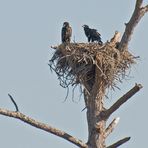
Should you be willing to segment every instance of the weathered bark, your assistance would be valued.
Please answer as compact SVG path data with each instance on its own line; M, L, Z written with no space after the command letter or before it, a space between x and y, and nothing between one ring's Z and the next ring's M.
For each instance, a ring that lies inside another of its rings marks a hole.
M83 148L87 148L87 145L85 143L78 139L63 131L58 129L46 124L33 119L18 111L16 112L17 111L12 111L5 109L0 108L0 115L2 115L18 119L32 126L47 132L53 134L66 140L74 144L79 147Z
M122 51L127 50L129 44L129 40L130 41L135 28L140 21L142 17L146 14L147 11L148 13L148 5L147 5L143 7L142 6L143 0L137 0L136 3L134 11L131 18L130 18L129 22L124 25L126 25L124 33L121 39L121 41L119 45L119 49Z
M105 146L105 140L104 136L105 132L105 128L106 122L101 116L102 111L104 111L103 105L103 101L105 94L104 82L100 74L100 72L97 68L96 73L96 81L90 93L91 94L84 97L87 98L87 105L86 103L87 109L87 115L88 127L88 131L89 135L88 136L88 140L87 145L88 143L88 148L104 148Z
M99 78L99 69L96 73L96 81L93 88L92 87L91 95L87 95L87 93L85 93L85 101L87 109L88 130L89 135L88 136L88 140L87 145L88 143L88 148L104 148L106 147L105 142L106 137L113 131L113 129L117 123L112 122L109 126L110 127L106 128L106 121L113 112L114 111L117 109L132 96L139 91L142 87L142 85L141 84L137 84L129 91L124 95L113 105L107 110L105 109L103 105L104 105L103 102L105 94L105 85L103 79L102 80L100 76Z

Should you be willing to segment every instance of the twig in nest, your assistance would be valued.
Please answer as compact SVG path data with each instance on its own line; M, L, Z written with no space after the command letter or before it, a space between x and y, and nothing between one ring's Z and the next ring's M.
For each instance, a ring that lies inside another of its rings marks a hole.
M10 98L16 109L16 112L19 112L18 106L17 105L13 98L9 93L8 95Z
M69 94L69 87L67 87L66 97L65 98L63 102L62 100L63 104L67 99Z
M80 84L79 90L80 94L79 96L79 100L80 102L83 92L82 86Z
M60 85L64 88L71 86L69 85L74 86L75 84L79 84L84 86L88 93L89 95L95 81L95 75L96 69L99 69L100 73L100 77L106 82L105 87L108 88L112 88L116 87L116 83L118 82L122 82L121 80L125 78L126 74L126 73L130 67L130 65L135 63L135 61L132 55L132 54L127 51L123 52L121 52L117 49L110 43L106 43L104 47L103 48L98 45L99 44L92 43L86 44L88 43L71 43L67 46L63 44L62 44L58 46L49 64L50 68L56 73L60 82Z
M77 86L78 85L75 85L72 90L72 101L75 102L76 102L74 99L74 93Z

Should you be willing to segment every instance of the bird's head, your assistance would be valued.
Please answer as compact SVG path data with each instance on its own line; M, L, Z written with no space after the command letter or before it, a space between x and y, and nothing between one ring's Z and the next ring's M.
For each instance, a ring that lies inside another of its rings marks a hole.
M89 28L89 26L88 25L84 25L81 27L85 28Z
M68 22L64 22L63 25L63 27L65 27L69 26L69 23Z

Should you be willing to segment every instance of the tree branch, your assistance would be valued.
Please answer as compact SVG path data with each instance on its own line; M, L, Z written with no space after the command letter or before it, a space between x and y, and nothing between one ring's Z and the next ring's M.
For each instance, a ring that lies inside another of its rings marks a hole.
M106 116L108 117L114 112L123 104L128 100L136 93L142 88L142 85L140 84L135 84L135 86L124 95L118 100L107 110L106 111Z
M13 98L9 93L8 95L10 98L15 107L17 113L19 110L17 104Z
M142 9L145 13L148 12L148 5L144 6L146 7L142 7Z
M0 114L6 116L15 118L25 122L26 123L32 125L32 126L45 131L49 133L51 133L64 139L82 148L87 148L87 145L80 140L70 135L65 132L53 127L48 125L35 120L25 115L20 112L16 112L4 109L1 109L0 107Z
M119 117L117 118L115 118L109 125L106 129L105 132L105 137L107 137L114 129L118 123L120 119Z
M146 12L148 12L148 6L142 7L141 8L143 1L144 0L137 0L136 3L134 11L132 15L132 16L127 24L124 25L126 25L125 30L120 42L119 46L119 50L123 51L127 49L128 47L129 42L131 39L131 37L133 33L134 29L139 22Z
M139 10L142 5L143 1L144 0L137 0L136 2L135 9L138 9L139 7Z
M130 137L125 137L127 138L122 139L111 145L106 148L116 148L128 141L130 140Z

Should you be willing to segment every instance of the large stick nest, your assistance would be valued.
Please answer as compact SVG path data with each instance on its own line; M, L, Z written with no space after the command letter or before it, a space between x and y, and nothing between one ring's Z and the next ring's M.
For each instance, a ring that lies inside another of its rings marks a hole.
M108 42L101 46L99 44L95 43L76 43L62 44L56 47L52 47L56 50L55 51L49 63L50 68L55 71L60 81L60 85L65 88L71 85L75 85L80 84L82 85L90 91L94 84L96 79L96 69L98 69L100 73L101 79L106 83L104 83L106 88L114 88L116 85L118 81L122 82L126 75L127 70L130 68L131 64L135 63L135 57L128 51L127 50L123 52L119 51L116 47L117 46L113 46Z

